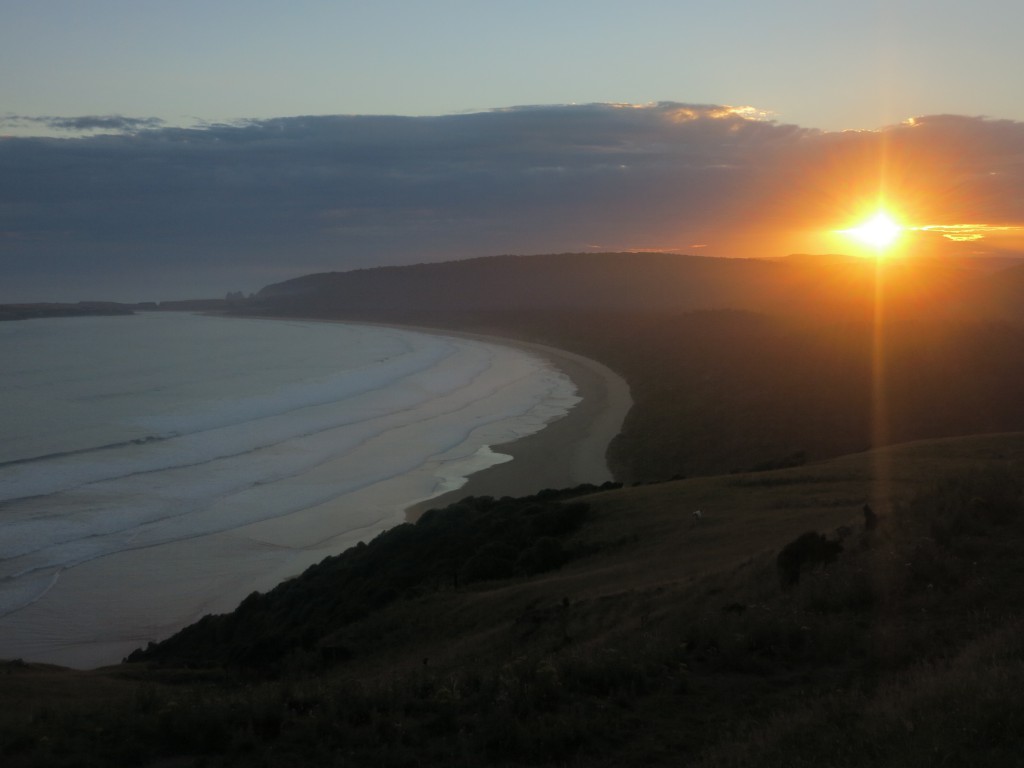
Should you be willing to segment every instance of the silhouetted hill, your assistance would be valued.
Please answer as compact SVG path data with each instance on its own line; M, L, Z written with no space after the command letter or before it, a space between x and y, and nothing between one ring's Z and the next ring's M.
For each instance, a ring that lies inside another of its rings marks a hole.
M446 313L563 311L667 313L715 309L733 309L788 314L825 313L870 316L880 275L893 306L906 313L926 310L935 315L986 317L1012 302L1009 295L995 303L990 297L991 286L1000 286L1001 296L1020 290L1024 299L1024 286L1008 285L989 274L1001 263L966 259L905 258L882 262L838 255L796 255L782 259L727 259L660 253L580 253L527 256L499 256L430 264L314 274L267 286L257 294L255 305L264 311L336 316L394 318L401 315Z
M353 312L563 310L660 311L758 305L782 276L779 266L768 261L719 259L658 253L601 253L487 257L469 260L311 275L268 286L257 294L257 299L286 305L293 300L309 311L338 310Z

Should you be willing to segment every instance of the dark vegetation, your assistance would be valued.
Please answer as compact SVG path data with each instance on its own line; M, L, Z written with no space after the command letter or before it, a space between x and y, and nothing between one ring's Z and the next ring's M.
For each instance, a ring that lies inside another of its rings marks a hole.
M0 710L0 753L5 765L563 765L832 766L1015 765L1024 718L1024 584L1019 553L1024 542L1024 498L1019 464L1001 462L945 478L890 508L873 531L858 530L785 589L772 577L780 550L767 550L681 588L667 581L654 590L546 602L521 613L508 629L517 639L513 650L493 636L455 664L367 649L380 663L339 660L331 668L297 669L267 677L224 664L190 668L133 664L78 683L93 694L79 699L40 695L52 673L28 664L0 670L15 686L35 683L34 696ZM509 580L462 585L443 599L469 601L497 589L512 600ZM439 610L437 594L390 604L395 615L414 622L419 608ZM433 542L427 536L400 544L406 556L425 556ZM242 654L251 646L245 637L223 637L220 642ZM377 624L364 618L380 646L395 642ZM603 558L599 551L576 560L576 572ZM545 577L517 575L511 581L527 586ZM317 583L315 569L295 581Z
M427 592L455 590L475 583L537 575L560 567L582 552L566 540L567 536L577 530L590 513L586 503L566 500L595 489L592 485L563 491L549 491L524 499L469 497L444 509L426 511L415 524L402 524L307 569L300 577L285 582L266 594L252 593L230 615L209 615L165 641L134 653L128 661L149 661L200 668L228 668L262 676L327 667L364 652L358 641L346 636L344 628L395 601Z
M784 547L777 557L777 567L783 587L789 587L799 582L801 573L820 565L826 565L834 561L842 551L842 544L838 541L831 541L817 531L808 531Z

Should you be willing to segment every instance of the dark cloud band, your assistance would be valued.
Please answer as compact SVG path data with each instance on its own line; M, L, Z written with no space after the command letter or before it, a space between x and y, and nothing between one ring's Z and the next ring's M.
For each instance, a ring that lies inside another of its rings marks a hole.
M875 132L829 133L777 123L749 108L663 103L641 106L605 104L525 107L439 117L307 116L182 128L165 126L157 119L120 117L24 118L57 130L101 132L78 138L0 138L0 254L11 284L43 283L56 272L124 282L117 294L138 296L153 275L188 275L192 290L215 295L231 288L254 289L268 281L300 272L442 259L492 253L579 250L603 241L651 249L674 243L697 243L717 255L783 255L750 252L763 233L785 226L821 226L842 198L871 193L887 166L893 192L913 201L940 195L944 205L985 209L950 212L950 221L1024 223L1024 123L952 116L927 117Z

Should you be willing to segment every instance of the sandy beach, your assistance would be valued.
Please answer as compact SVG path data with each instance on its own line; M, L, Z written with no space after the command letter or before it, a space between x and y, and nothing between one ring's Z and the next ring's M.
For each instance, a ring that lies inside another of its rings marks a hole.
M613 479L606 460L607 446L621 430L623 422L633 404L628 385L621 377L599 362L567 351L544 345L501 337L456 332L448 330L409 327L410 330L467 337L490 343L518 348L543 358L567 375L576 386L581 402L559 419L550 423L541 431L507 444L491 446L495 452L511 456L513 460L470 475L464 487L412 506L407 511L407 519L414 522L425 510L443 507L468 496L525 496L550 488L564 488L586 483L599 484Z
M548 488L567 488L586 483L599 484L614 480L606 459L609 444L621 431L623 423L633 404L628 384L623 378L600 362L569 351L542 344L507 337L425 326L357 320L302 318L310 321L389 327L423 333L466 338L522 350L544 359L571 379L581 401L564 416L550 423L541 431L509 443L489 446L496 452L513 459L470 475L465 485L455 490L412 505L406 511L406 519L413 523L427 510L446 506L469 496L527 496Z

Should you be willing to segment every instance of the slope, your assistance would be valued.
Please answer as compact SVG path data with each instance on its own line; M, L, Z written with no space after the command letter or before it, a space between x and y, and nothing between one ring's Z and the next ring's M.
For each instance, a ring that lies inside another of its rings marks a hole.
M670 765L703 760L706 765L871 765L891 759L924 766L934 747L989 764L1012 751L1022 674L1019 554L1024 535L1020 477L1024 462L1024 434L922 442L781 471L702 478L591 493L565 503L589 505L592 515L563 541L579 555L552 571L409 590L381 607L331 630L330 641L348 648L345 657L295 651L288 663L268 669L181 655L171 665L135 664L58 681L53 671L10 665L0 695L0 740L6 765L119 764L160 759L277 765L301 762L394 765ZM803 533L814 529L834 540L843 524L851 528L834 560L805 555L796 584L781 582L776 557ZM862 527L865 500L882 518L876 531ZM46 682L27 699L26 679Z

